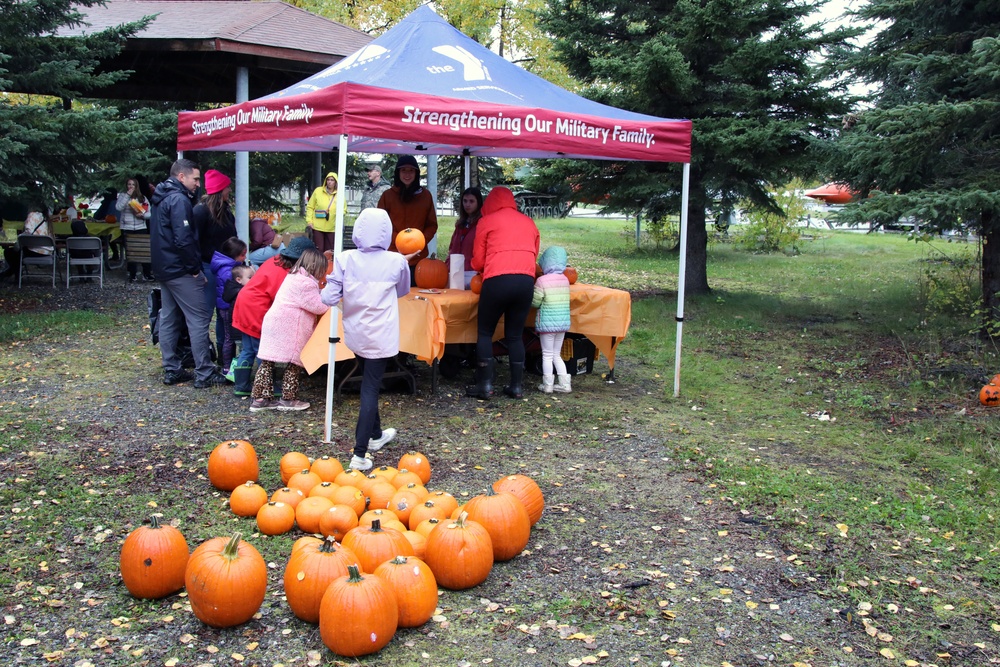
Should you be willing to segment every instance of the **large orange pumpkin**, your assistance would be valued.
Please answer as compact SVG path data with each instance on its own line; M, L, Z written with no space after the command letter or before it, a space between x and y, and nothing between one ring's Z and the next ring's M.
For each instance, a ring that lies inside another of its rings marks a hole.
M432 617L438 602L438 592L436 580L428 565L418 558L398 556L379 565L374 574L385 582L395 595L399 612L398 627L417 627L422 625Z
M488 488L485 494L474 497L466 503L465 509L470 519L483 525L489 533L491 539L495 561L504 561L509 560L520 553L529 542L531 525L529 516L522 502L512 494L505 492L495 492L492 488Z
M335 580L348 574L348 566L357 562L357 557L351 550L340 545L331 537L320 543L308 543L291 555L286 565L283 578L285 594L290 608L297 617L309 623L319 623L320 604L327 587Z
M193 613L199 620L213 627L223 628L235 626L250 620L259 609L266 594L267 576L267 566L259 552L249 543L241 541L239 532L230 538L220 537L210 539L195 549L188 561L185 574L185 586Z
M486 580L492 568L494 560L491 538L485 527L475 521L469 520L466 513L462 513L458 519L441 523L428 533L425 560L434 574L439 585L452 590L464 590L475 586Z
M360 525L347 533L342 543L349 548L357 555L359 563L363 571L371 573L383 562L399 555L413 556L414 552L411 544L400 531L390 528L383 529L379 520L374 520L370 527Z
M399 232L395 239L396 250L402 254L406 255L421 251L426 245L426 240L421 230L410 228L406 228Z
M320 606L319 625L321 640L333 653L343 656L354 657L375 653L388 644L394 635L398 626L398 605L394 594L383 580L373 575L363 575L357 565L353 564L348 567L348 576L336 579L328 587L322 598Z
M470 290L476 294L480 294L482 289L483 277L481 273L477 273L471 278L470 283Z
M342 504L338 504L333 506L323 513L320 518L320 531L323 535L332 537L338 541L342 541L347 532L356 527L359 522L359 518L352 507Z
M208 475L210 483L219 490L226 491L231 491L245 482L258 480L259 470L257 455L250 442L243 440L230 440L218 444L210 454L208 462Z
M543 493L536 482L526 475L516 474L503 477L492 485L493 490L498 492L503 491L513 494L521 501L528 513L532 527L541 518L545 504Z
M431 467L429 461L425 455L416 451L408 451L401 456L397 467L400 469L406 469L417 474L420 478L421 482L426 485L431 477Z
M448 267L443 260L430 258L426 258L419 261L416 266L414 276L415 283L418 287L428 289L440 289L448 287L449 277Z
M169 525L161 525L157 517L153 515L148 526L141 526L132 531L125 540L120 553L120 570L127 589L135 597L145 599L158 599L180 590L184 585L184 574L189 555L187 542L179 530Z

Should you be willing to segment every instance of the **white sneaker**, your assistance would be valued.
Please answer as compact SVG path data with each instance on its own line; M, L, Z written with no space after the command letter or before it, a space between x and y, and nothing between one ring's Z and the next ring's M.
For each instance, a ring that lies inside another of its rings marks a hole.
M349 466L352 469L362 471L367 471L371 469L374 463L369 459L357 456L353 456Z
M396 435L397 431L393 428L383 429L382 436L378 439L370 439L368 445L368 451L372 453L379 451L382 447L392 441Z

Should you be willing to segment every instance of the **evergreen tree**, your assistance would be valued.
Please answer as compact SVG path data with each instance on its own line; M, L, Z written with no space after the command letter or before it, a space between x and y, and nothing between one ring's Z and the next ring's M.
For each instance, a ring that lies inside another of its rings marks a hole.
M601 102L655 116L692 119L693 130L686 285L688 293L708 293L706 207L730 209L740 200L774 210L767 185L784 183L796 176L809 176L817 161L810 149L830 135L831 125L850 107L839 83L824 83L824 72L814 64L826 49L841 45L854 31L841 29L826 33L822 26L808 25L808 17L821 2L771 0L551 0L541 24L556 38L557 53L574 77L588 85L583 94ZM617 211L636 213L652 201L672 201L674 211L679 210L681 171L676 165L616 162L549 166L550 176L570 176L574 190Z
M143 26L145 22L127 24L82 37L53 37L61 27L81 25L79 8L97 5L100 0L35 0L31 2L0 2L0 92L21 94L0 96L0 199L42 204L61 199L60 190L72 185L81 171L94 166L97 159L112 143L115 133L116 110L85 105L73 110L72 102L124 76L123 72L98 72L100 63L118 53L127 37Z
M902 218L914 218L929 232L969 227L980 235L982 246L983 331L996 334L1000 318L1000 63L1000 12L992 3L969 0L916 0L903 4L893 0L872 0L856 14L886 26L848 62L858 79L875 86L874 107L847 118L833 173L859 191L859 199L841 214L847 221L890 224Z

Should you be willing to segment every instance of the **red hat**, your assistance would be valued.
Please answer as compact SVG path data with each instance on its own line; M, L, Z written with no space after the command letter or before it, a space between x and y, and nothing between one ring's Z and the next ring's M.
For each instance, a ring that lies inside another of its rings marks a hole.
M209 195L218 193L222 191L231 184L231 179L219 171L211 169L205 172L204 181L206 192Z

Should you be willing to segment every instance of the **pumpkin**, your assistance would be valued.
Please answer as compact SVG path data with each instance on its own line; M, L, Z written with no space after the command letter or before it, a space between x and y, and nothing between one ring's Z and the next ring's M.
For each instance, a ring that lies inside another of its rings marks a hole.
M312 488L307 495L307 497L311 497L320 496L330 498L340 486L332 482L323 481Z
M263 535L278 535L286 533L294 527L295 521L295 508L285 503L271 501L262 506L257 513L256 518L258 529Z
M383 562L398 555L413 556L414 552L411 544L400 531L389 528L383 529L379 520L375 519L369 528L360 525L347 533L344 538L343 544L352 550L358 557L358 561L363 571L371 573L379 565Z
M249 543L241 541L239 532L230 538L220 537L210 539L195 549L188 561L185 574L185 586L193 613L200 620L210 626L220 628L231 627L248 621L258 612L266 593L267 577L267 566L259 552Z
M109 214L105 216L105 218L104 222L108 224L117 224L117 217L116 219L114 215Z
M433 500L427 500L412 509L408 519L408 524L411 530L415 530L422 522L430 518L444 519L448 517L448 513L443 507L439 507Z
M466 503L465 509L470 519L483 525L489 533L493 548L495 561L504 561L509 560L520 553L529 542L531 525L529 516L524 506L516 496L507 492L495 492L492 488L488 488L485 494L474 497Z
M464 590L475 586L486 580L493 565L493 548L490 535L484 526L469 519L464 511L458 518L440 524L429 533L427 540L425 560L431 569L439 585L452 590Z
M293 544L291 551L293 554L311 544L319 544L323 541L321 538L311 535L307 535L297 539Z
M528 512L533 527L542 515L545 504L543 493L535 481L526 475L515 474L506 476L495 482L492 487L496 492L504 491L512 494L520 500Z
M181 531L167 524L161 525L157 516L151 516L149 526L139 526L126 537L121 549L119 563L123 581L130 594L139 599L158 599L180 590L184 585L184 574L189 555L188 545Z
M330 509L334 505L333 501L326 497L318 496L304 498L295 509L296 517L296 523L303 532L316 534L320 533L320 519L323 513Z
M425 485L428 483L431 477L431 467L429 461L425 455L416 451L408 451L402 455L397 466L400 470L404 469L416 473L419 477L421 482Z
M398 469L391 466L381 466L371 470L371 475L381 476L391 483L391 481L398 473Z
M323 482L320 476L313 472L309 468L305 468L293 475L287 482L287 487L299 489L307 497L312 488Z
M403 533L405 537L409 540L413 548L415 557L423 560L426 554L426 543L427 539L424 535L413 530L405 530Z
M397 491L396 487L382 477L376 477L374 481L365 488L364 492L368 499L368 507L371 509L383 509L388 507L389 503L393 496Z
M422 484L410 482L398 490L408 490L413 492L417 497L418 503L429 499L430 492Z
M434 502L440 508L447 513L444 515L449 518L455 510L459 507L459 502L453 495L445 491L437 490L431 492L427 499Z
M305 496L301 490L288 487L284 487L272 493L271 502L281 502L291 506L294 509Z
M268 502L268 496L265 489L253 481L248 481L232 490L229 502L231 511L238 516L247 517L256 516L260 508Z
M979 399L981 404L985 406L996 406L1000 405L1000 386L991 383L982 387L979 393Z
M361 490L353 486L348 485L342 486L334 492L330 499L335 504L342 504L351 507L355 512L358 517L366 510L367 502L366 497Z
M444 519L439 519L435 517L431 517L420 522L413 530L418 533L427 537L429 537L430 532L444 521Z
M563 273L566 277L571 285L576 283L578 279L578 275L577 271L574 267L568 266L564 269Z
M387 507L393 511L401 522L408 525L410 513L412 512L413 508L420 504L421 498L419 494L413 490L409 489L402 489L395 492Z
M342 486L352 486L360 488L360 482L366 478L365 474L355 469L348 469L337 475L333 481Z
M430 568L419 558L398 556L383 563L375 570L374 575L384 581L395 595L399 613L398 622L399 627L417 627L427 622L433 615L438 603L438 590L436 581Z
M344 471L343 464L337 459L325 455L313 461L310 467L311 471L316 473L325 482L335 482L337 475Z
M285 595L292 612L302 620L314 624L319 622L320 604L327 587L336 579L348 575L348 566L357 563L357 558L353 552L339 544L332 537L318 543L309 543L289 557L283 577Z
M319 622L321 641L335 654L348 657L357 657L377 652L389 643L396 632L398 621L398 605L394 594L381 578L372 575L364 576L357 565L348 565L348 575L334 580L327 588L321 600Z
M998 387L1000 387L1000 374L998 374L992 377L987 384L993 384L997 386Z
M448 265L444 261L434 258L424 258L417 263L414 273L414 280L417 287L428 289L441 289L448 287L449 277Z
M408 255L423 250L426 245L426 240L421 230L410 228L405 228L396 235L395 242L396 251L404 255Z
M420 475L405 468L400 468L398 473L391 481L392 485L397 489L401 488L409 484L418 484L422 486L424 483L422 480Z
M310 468L310 460L306 455L300 452L288 452L282 456L279 462L280 471L283 484L287 485L290 478L295 474L305 469Z
M369 509L358 518L358 524L364 526L371 526L372 522L377 519L381 521L383 528L386 527L387 522L398 522L399 520L397 515L389 509Z
M338 541L342 541L347 532L348 532L359 524L359 518L354 509L346 505L338 504L340 505L334 505L322 514L320 518L320 532L325 536L329 536L334 538Z
M535 267L535 276L536 278L541 276L545 274L541 266L538 262L536 262Z
M476 273L470 280L470 290L476 294L480 294L482 289L483 277L481 273Z
M210 454L208 462L208 477L211 484L218 489L224 491L231 491L246 481L258 481L259 469L257 455L250 442L243 440L232 440L219 443Z

